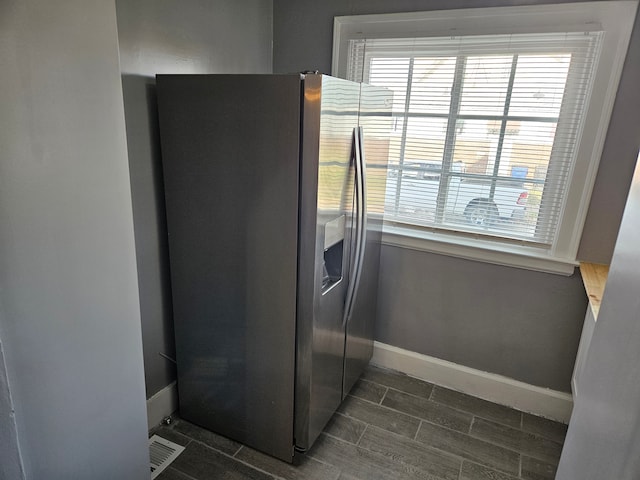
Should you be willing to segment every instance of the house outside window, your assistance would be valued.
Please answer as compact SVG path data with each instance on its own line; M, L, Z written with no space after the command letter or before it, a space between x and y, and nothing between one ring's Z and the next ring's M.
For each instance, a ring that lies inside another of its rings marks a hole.
M549 5L533 7L511 7L404 14L336 18L334 46L334 74L386 88L393 92L393 118L389 135L389 164L385 202L386 239L388 243L539 270L572 273L579 239L633 19L621 28L632 2L607 2L619 17L596 1L590 7ZM614 24L618 38L611 39Z

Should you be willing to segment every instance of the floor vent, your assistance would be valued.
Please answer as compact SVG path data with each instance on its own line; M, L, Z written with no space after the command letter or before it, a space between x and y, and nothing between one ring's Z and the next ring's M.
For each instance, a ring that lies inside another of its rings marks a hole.
M183 452L185 448L179 445L165 439L157 435L153 435L149 440L151 480L153 480Z

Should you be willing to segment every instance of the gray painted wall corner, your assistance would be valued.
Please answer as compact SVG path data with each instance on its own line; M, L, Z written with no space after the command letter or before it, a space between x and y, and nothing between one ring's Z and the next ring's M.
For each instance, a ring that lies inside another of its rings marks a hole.
M640 9L638 9L626 59L624 65L605 142L584 228L578 256L581 261L606 264L610 263L636 163L637 153L640 149L640 96L637 89L640 84Z
M131 203L117 43L115 5L111 2L12 0L2 2L0 56L3 72L0 76L0 129L0 225L0 326L20 448L26 477L51 479L88 478L148 478L149 473L142 351Z
M13 402L7 376L4 352L2 346L2 342L0 338L0 447L0 478L7 479L24 479L24 471L19 447Z
M638 407L640 403L640 321L640 302L638 298L638 286L640 282L640 256L638 248L638 238L640 234L640 163L638 163L626 207L598 317L585 358L577 395L556 478L560 480L599 480L603 479L634 480L640 478L640 411Z
M376 340L384 343L485 371L502 375L537 386L568 392L587 302L580 275L564 276L524 270L385 245L382 250L378 321L376 325Z
M273 9L271 0L248 0L241 2L230 0L159 2L152 0L129 1L117 0L116 5L121 69L134 222L139 293L144 355L146 396L150 398L176 379L174 365L160 354L175 357L172 310L161 157L158 133L155 87L155 75L161 73L270 73L272 69L272 23Z

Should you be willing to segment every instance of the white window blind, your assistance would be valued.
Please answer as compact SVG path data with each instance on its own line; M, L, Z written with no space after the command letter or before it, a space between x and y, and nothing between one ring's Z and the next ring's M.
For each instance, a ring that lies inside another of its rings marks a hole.
M401 225L551 249L558 234L574 166L585 111L603 36L600 31L559 33L457 36L424 38L381 38L349 40L347 75L349 79L387 88L393 92L393 111L389 147L389 166L384 204L386 221Z

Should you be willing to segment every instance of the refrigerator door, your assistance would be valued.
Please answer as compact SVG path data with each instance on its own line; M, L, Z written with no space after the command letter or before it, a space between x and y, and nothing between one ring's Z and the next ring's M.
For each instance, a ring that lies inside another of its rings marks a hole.
M346 326L343 397L347 395L369 362L373 352L374 322L376 318L379 267L382 225L390 135L392 127L391 111L393 96L389 90L362 84L360 101L361 155L365 164L366 180L366 208L367 214L364 251L358 284L358 289L355 294L351 313Z
M292 461L293 453L296 312L299 226L298 221L301 75L159 75L157 81L175 329L180 415L187 420L284 460Z
M309 448L322 430L341 402L344 352L344 329L342 325L345 297L350 275L349 271L354 182L352 172L353 131L357 124L360 84L320 75L307 75L304 82L301 178L300 194L301 198L297 336L298 340L296 389L295 438L298 449L303 451Z

